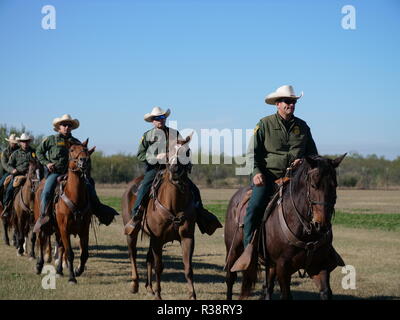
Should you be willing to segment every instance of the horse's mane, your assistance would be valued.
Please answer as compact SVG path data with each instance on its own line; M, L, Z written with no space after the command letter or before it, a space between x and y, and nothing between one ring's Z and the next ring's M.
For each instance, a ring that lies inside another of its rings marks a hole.
M320 168L324 170L330 167L329 159L323 157L319 155L311 155L306 158L302 158L302 162L299 166L299 167L295 169L293 176L293 183L296 185L301 182L302 178L304 180L305 177L310 169L315 168Z

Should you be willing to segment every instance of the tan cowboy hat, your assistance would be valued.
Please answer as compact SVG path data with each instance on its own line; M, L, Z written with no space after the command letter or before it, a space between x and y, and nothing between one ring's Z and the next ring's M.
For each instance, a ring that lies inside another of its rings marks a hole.
M154 107L151 112L144 115L144 120L148 122L152 122L153 121L153 117L164 115L165 115L166 119L170 114L170 109L168 109L165 111L163 110L159 107Z
M302 97L303 96L303 92L301 92L300 96L296 96L296 95L292 86L290 85L286 85L279 87L276 91L268 95L265 99L266 104L275 105L276 101L281 98L289 98L296 99L296 100Z
M6 137L5 140L11 143L16 143L18 142L16 138L16 134L11 134L8 139Z
M53 121L54 131L58 132L59 130L59 125L66 122L71 124L72 126L72 130L77 129L79 126L79 121L76 119L72 119L72 117L68 114L66 114L59 118L55 118Z
M18 138L15 139L19 142L23 142L30 141L32 140L32 137L25 133L24 133Z

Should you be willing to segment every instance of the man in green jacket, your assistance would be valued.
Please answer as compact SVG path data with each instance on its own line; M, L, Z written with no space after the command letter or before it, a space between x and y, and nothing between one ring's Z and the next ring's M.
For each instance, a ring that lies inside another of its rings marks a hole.
M295 106L298 100L302 95L296 97L293 87L288 84L279 88L274 92L268 95L265 100L266 103L277 107L277 113L263 118L259 121L254 130L253 142L253 146L248 153L249 160L254 163L254 167L252 177L253 191L246 211L246 215L244 219L243 242L245 250L231 269L231 271L239 271L246 270L250 262L253 248L250 244L255 230L259 227L266 207L270 199L274 192L274 181L284 176L287 168L292 165L294 167L298 165L303 157L310 155L317 155L318 152L309 127L304 121L294 116Z
M8 143L8 145L6 149L4 149L1 155L1 163L2 167L5 172L0 180L0 190L3 191L4 185L4 183L6 179L11 173L12 169L8 166L8 162L10 157L12 153L18 149L19 149L18 142L16 139L16 134L11 134L8 139L6 137L5 139Z
M58 134L52 135L44 139L37 149L37 157L40 162L47 170L49 174L46 179L45 185L41 195L40 210L40 217L34 227L34 232L38 232L42 225L46 224L49 220L46 209L53 197L54 191L57 184L57 178L62 175L67 173L68 169L69 155L69 147L73 144L81 144L80 141L71 135L71 131L79 127L79 120L73 119L70 115L66 114L61 117L53 120L53 128ZM119 214L113 209L105 205L101 204L97 196L93 179L89 176L89 180L86 185L89 193L91 205L94 208L93 213L98 217L100 222L109 225L112 221L114 216Z
M20 146L21 147L12 153L7 164L7 168L11 171L10 173L13 177L13 178L9 183L6 191L4 195L4 209L2 213L2 217L5 218L9 217L12 211L10 210L15 187L13 185L15 176L20 175L24 175L28 172L29 166L30 161L35 161L35 150L29 145L32 139L28 134L23 133L20 138L16 139Z
M177 130L170 128L165 125L166 119L170 114L170 110L165 111L158 107L154 107L151 113L145 113L144 120L153 124L153 128L145 133L142 137L137 154L138 159L146 164L144 178L138 191L138 195L132 209L132 218L125 226L124 230L125 234L130 234L139 229L142 216L145 209L143 205L143 201L150 189L154 179L159 169L165 167L166 161L166 155L169 149L170 142L183 139ZM189 178L188 180L193 196L198 215L196 221L201 232L212 235L217 228L222 228L222 226L215 215L214 215L203 207L199 189Z

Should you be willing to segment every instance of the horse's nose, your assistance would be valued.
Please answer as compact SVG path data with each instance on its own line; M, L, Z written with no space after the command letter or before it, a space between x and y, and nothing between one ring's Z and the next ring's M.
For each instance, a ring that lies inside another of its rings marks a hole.
M81 169L86 169L87 165L87 158L80 158L78 162L78 167Z

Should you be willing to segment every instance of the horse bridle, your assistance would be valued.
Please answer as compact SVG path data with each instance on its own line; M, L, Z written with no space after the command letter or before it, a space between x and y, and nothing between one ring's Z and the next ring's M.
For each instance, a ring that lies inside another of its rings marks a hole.
M69 168L68 170L75 172L80 171L84 174L87 168L85 166L84 168L81 162L80 163L81 159L79 159L79 155L84 152L88 152L86 147L85 149L81 150L75 158L69 157L69 162L71 162L75 163L77 168L75 169L74 169ZM89 159L89 157L88 157L84 159Z
M303 217L303 216L297 208L294 202L293 197L293 192L292 173L293 167L289 167L287 170L287 174L288 174L290 179L289 183L290 195L291 203L295 210L296 216L303 226L304 230L306 234L310 235L315 227L315 224L313 220L314 217L313 208L314 205L326 206L330 206L334 209L335 202L317 201L311 199L311 192L310 192L312 185L310 181L310 174L313 169L309 170L306 175L307 199L308 207L307 214L308 220Z

